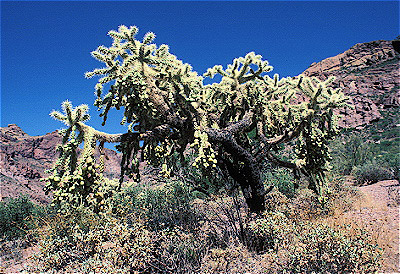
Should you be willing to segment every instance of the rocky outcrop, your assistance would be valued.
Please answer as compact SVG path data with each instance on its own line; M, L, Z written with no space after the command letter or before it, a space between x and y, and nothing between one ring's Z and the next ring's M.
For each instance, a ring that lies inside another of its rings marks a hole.
M400 57L399 53L394 46L396 41L389 41L381 40L370 42L357 44L348 50L336 56L325 59L320 62L312 64L303 74L309 76L314 76L321 79L325 79L330 76L336 76L334 86L342 88L343 92L350 97L349 103L354 105L354 109L344 109L339 111L342 117L338 124L343 127L355 127L364 125L381 118L380 110L400 106L400 77L399 79Z
M43 188L44 184L40 179L46 176L45 171L51 168L57 157L56 146L61 143L61 137L57 131L41 136L30 136L15 124L10 124L8 127L0 128L0 199L7 197L16 197L21 194L27 194L35 201L41 203L45 203L51 200L51 196L44 194ZM120 155L112 150L106 149L106 155L107 159L106 166L106 176L116 178L120 173Z

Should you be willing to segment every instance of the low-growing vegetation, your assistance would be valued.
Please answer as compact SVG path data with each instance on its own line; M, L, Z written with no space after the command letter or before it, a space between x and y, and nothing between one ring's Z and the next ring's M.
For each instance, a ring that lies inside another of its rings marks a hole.
M32 219L37 218L44 216L48 214L48 208L45 206L40 206L35 204L26 196L21 196L17 198L9 198L4 201L0 201L0 238L8 240L18 238L27 234L27 232L35 227Z
M134 186L125 188L117 196L106 212L99 214L84 208L80 208L65 214L58 214L47 219L46 224L37 229L37 238L41 252L37 255L38 265L29 269L31 271L71 271L83 273L94 271L114 273L265 273L358 272L376 272L379 268L382 251L368 236L368 232L361 229L355 232L343 227L331 227L318 221L332 214L332 210L346 207L338 203L344 198L355 199L355 194L342 188L339 195L331 195L324 208L318 201L318 197L312 192L304 190L302 196L290 199L278 191L271 192L267 198L267 211L261 215L248 214L244 199L234 196L215 196L204 199L195 198L181 182L171 181L164 185ZM305 203L303 211L300 202Z

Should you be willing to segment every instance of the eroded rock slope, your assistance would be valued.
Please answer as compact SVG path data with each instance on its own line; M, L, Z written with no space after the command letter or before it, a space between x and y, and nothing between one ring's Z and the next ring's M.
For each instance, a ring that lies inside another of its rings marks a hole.
M381 40L365 43L359 43L339 55L325 59L317 63L313 63L303 74L309 76L315 76L321 79L325 79L330 76L336 76L335 86L342 88L344 93L350 97L350 103L354 105L356 109L344 109L340 111L342 117L339 123L343 127L347 128L361 126L377 120L382 117L381 110L400 106L400 80L399 76L400 60L399 50L397 45L398 41L392 41Z

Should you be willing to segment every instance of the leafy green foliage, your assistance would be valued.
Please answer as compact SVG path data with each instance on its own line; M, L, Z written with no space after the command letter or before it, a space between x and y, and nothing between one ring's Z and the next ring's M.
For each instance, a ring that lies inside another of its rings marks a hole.
M248 234L253 250L258 251L257 255L249 253L248 249L240 245L233 245L223 248L213 248L205 258L202 267L202 273L372 273L380 270L382 252L378 247L367 240L370 236L362 229L351 230L347 227L332 228L326 225L308 221L294 222L281 213L268 213L250 222Z
M359 134L351 134L349 135L343 135L337 138L331 143L332 155L332 163L334 172L345 175L350 175L354 167L361 165L369 161L373 156L371 149L371 144L366 142L366 137Z
M31 271L76 271L80 272L97 271L113 272L120 271L143 271L151 260L152 256L151 252L154 244L150 233L142 223L136 222L128 225L126 222L122 222L107 215L99 215L81 208L71 214L58 215L48 220L47 224L42 227L38 230L39 236L39 243L41 247L41 252L38 258L41 263L36 266L37 269L31 269Z
M382 255L378 247L367 242L365 239L368 236L365 231L361 230L354 235L346 234L346 230L333 229L325 225L316 225L312 223L304 223L296 227L297 231L301 231L302 233L297 234L298 244L290 246L289 261L287 268L288 272L297 272L310 273L314 272L325 273L339 273L362 272L367 273L376 272L379 268L380 264L379 259Z
M272 169L265 171L264 175L266 178L265 180L271 183L283 194L287 197L289 198L293 198L294 197L296 188L298 183L295 181L297 181L289 170L281 168L275 168L277 169Z
M207 241L198 236L197 217L189 197L185 194L186 190L183 185L176 182L171 182L164 186L150 186L146 188L142 186L132 186L124 189L118 193L107 211L97 214L89 208L80 207L63 214L58 214L47 219L44 225L38 228L37 233L41 251L37 259L41 262L30 271L76 271L80 272L99 271L111 273L121 272L172 273L185 273L196 272L207 249Z
M330 162L333 168L333 172L337 174L348 175L354 175L360 185L367 182L374 183L380 180L387 179L392 179L399 178L400 160L399 139L393 131L394 130L384 130L385 127L381 124L388 122L381 121L366 128L362 133L351 131L346 132L338 138L331 142L330 147L332 151L333 160Z
M267 203L270 210L262 215L249 215L244 209L244 198L222 196L218 198L214 196L204 199L195 199L187 186L181 182L166 179L165 183L129 186L115 195L107 211L96 214L89 208L79 207L73 211L48 217L36 231L41 252L37 257L38 263L35 267L25 270L40 272L48 271L79 272L101 271L111 273L125 272L164 273L254 273L299 273L323 272L335 273L346 272L367 273L379 271L381 251L372 241L369 234L362 230L343 226L331 228L314 220L326 216L316 211L311 213L314 218L302 218L302 207L294 200L304 201L306 196L297 196L290 200L278 191L270 191ZM340 184L330 187L339 197L329 197L332 199L349 200L348 192ZM304 189L313 197L305 207L320 207L317 195L308 189Z
M122 193L117 193L112 201L112 209L115 214L122 216L129 214L133 214L142 218L150 228L155 229L180 227L190 226L193 222L197 221L199 217L191 205L194 198L188 186L179 181L171 181L158 185L148 187L137 185L126 188Z
M27 196L21 196L17 198L9 198L5 201L0 202L0 237L4 237L6 239L12 239L20 237L26 234L27 231L35 227L32 218L37 217L43 216L47 210L43 206L39 206L30 201Z

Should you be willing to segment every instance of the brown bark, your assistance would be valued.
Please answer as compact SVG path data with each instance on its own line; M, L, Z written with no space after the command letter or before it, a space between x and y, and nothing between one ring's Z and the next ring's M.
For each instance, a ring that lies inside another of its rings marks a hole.
M261 177L261 172L259 164L254 156L247 150L237 143L234 137L234 133L246 131L253 126L253 113L249 112L245 114L242 120L231 125L223 129L208 129L207 131L210 142L221 144L226 152L233 157L235 163L243 162L244 166L241 168L231 164L228 159L223 160L230 176L240 185L247 204L251 212L259 213L265 210L264 197L266 193Z

